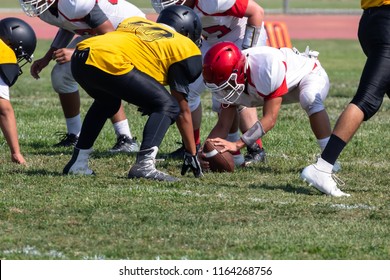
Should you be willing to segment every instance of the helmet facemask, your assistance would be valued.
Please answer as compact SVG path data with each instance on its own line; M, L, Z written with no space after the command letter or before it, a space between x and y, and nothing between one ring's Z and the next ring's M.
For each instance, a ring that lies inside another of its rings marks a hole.
M238 80L238 76L237 73L232 73L227 81L218 86L218 85L211 83L205 83L207 88L209 88L218 101L225 104L235 104L235 103L240 97L245 88L245 84L238 83L237 78Z
M24 12L27 16L34 17L41 15L44 12L52 5L55 3L55 0L19 0L19 2Z
M24 51L23 48L22 43L18 48L16 52L17 60L17 62L19 66L19 75L23 74L22 67L28 63L31 63L33 59L33 54L31 54L31 55Z
M182 0L151 0L151 3L154 9L157 13L159 13L165 8L169 6L177 4L178 5L183 5L185 2L185 0L181 1Z

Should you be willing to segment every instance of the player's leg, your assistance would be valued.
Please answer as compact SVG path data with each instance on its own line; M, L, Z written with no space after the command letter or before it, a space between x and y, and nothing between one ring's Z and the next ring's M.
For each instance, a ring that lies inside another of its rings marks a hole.
M329 89L329 80L325 70L319 66L314 71L301 80L298 90L300 91L299 100L302 107L306 112L309 118L311 128L316 138L321 151L323 151L329 141L331 133L331 128L328 114L323 103L327 96ZM316 188L325 193L335 196L349 196L340 190L337 186L336 182L331 178L332 167L334 172L340 171L340 164L335 162L335 164L330 168L329 173L322 173L325 175L323 179L319 179L327 182L325 188L316 185ZM314 171L321 170L321 167L315 167L314 165L309 168L305 168L301 175L304 180L312 183L314 177L317 177Z
M266 161L266 154L261 139L258 139L251 147L247 147L247 153L245 156L245 161L244 165L247 166L252 164ZM241 133L244 133L250 128L258 121L257 108L242 107L239 109L240 123L239 121Z
M328 76L325 70L319 65L309 74L301 80L298 88L294 91L299 92L299 94L293 95L298 97L301 106L308 115L311 128L316 138L321 151L322 152L329 140L331 133L331 127L328 114L324 106L324 102L328 94L330 85Z
M87 164L91 153L93 145L105 123L107 119L113 116L118 111L121 104L121 99L110 94L110 90L115 90L116 83L109 82L111 75L91 66L84 64L89 54L85 51L80 53L84 55L75 56L72 60L72 74L75 79L94 100L85 117L81 130L78 141L73 151L72 158L64 168L63 173L66 174L77 174L90 175L94 174Z
M80 133L81 128L80 105L80 97L77 83L74 80L70 69L71 63L70 62L63 64L56 64L52 70L51 75L52 87L58 94L63 113L66 121L67 132L61 135L62 139L57 144L53 145L57 147L62 147L73 146L77 143L78 137Z
M194 83L190 84L189 88L188 99L188 105L191 111L192 120L194 132L194 138L197 150L201 147L201 133L202 113L203 113L201 101L201 96L205 91L205 86L201 75ZM183 143L180 147L168 155L169 158L183 159L185 150Z
M113 153L123 152L130 153L139 151L139 146L137 142L137 138L132 136L127 117L124 108L122 103L118 111L111 119L117 139L117 141L114 146L109 151Z
M155 162L159 147L170 125L174 123L180 112L180 108L178 103L174 97L158 82L153 78L134 68L130 73L125 76L126 80L125 85L132 89L131 92L121 91L116 91L116 96L126 101L139 107L141 112L149 116L144 128L142 141L140 150L137 154L136 162L131 168L128 174L128 178L144 178L162 181L177 181L178 179L155 168Z

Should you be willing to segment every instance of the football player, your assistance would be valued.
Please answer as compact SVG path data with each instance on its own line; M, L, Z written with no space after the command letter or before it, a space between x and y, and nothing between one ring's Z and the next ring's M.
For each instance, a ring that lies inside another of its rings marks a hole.
M157 12L170 5L185 5L192 8L198 15L201 18L203 41L201 49L203 55L212 46L217 43L223 41L232 41L240 48L245 49L250 47L266 45L266 41L267 37L263 22L264 16L264 9L253 0L187 0L183 1L177 0L151 0L152 5ZM202 116L201 95L206 89L202 78L200 77L196 82L190 85L189 104L192 114L194 126L194 135L197 146L200 146L200 129ZM249 108L241 106L228 135L228 139L232 141L238 140L240 135L238 126L243 133L249 128L258 120L256 108ZM260 138L253 145L247 148L247 154L244 159L239 150L234 156L236 165L248 165L257 162L261 162L265 160L265 152ZM213 98L213 110L219 113L220 107L220 103ZM172 153L172 156L182 156L183 148Z
M251 48L241 51L233 42L222 42L211 47L204 57L202 74L207 86L212 92L213 96L223 104L218 122L208 136L214 144L224 146L221 152L227 151L234 152L246 146L250 146L274 127L282 104L299 103L308 115L311 128L317 140L319 146L322 151L329 140L331 132L329 117L323 103L328 94L329 88L329 80L326 72L317 58L318 52L307 50L303 53L289 48L276 48L265 46ZM254 107L263 107L263 116L235 142L231 142L221 139L228 134L228 128L239 105Z
M18 18L9 17L0 20L0 126L11 152L11 161L20 164L25 164L26 161L20 151L16 121L14 111L10 101L10 95L9 88L17 82L18 77L22 72L21 67L27 63L32 61L32 56L35 49L37 40L34 32L30 25Z
M182 136L186 150L181 172L183 176L190 168L196 177L202 176L202 171L197 158L195 142L194 143L191 115L187 101L188 85L197 79L201 75L202 67L202 58L199 48L201 33L201 24L199 18L190 8L183 6L170 6L160 13L157 23L140 17L132 17L121 22L116 31L86 39L78 44L72 59L72 73L76 80L94 100L85 117L78 142L75 148L71 159L64 169L64 174L94 174L88 166L88 157L92 151L92 147L107 118L111 117L118 109L122 100L138 106L142 113L149 116L144 128L141 148L137 155L136 163L132 167L128 174L128 178L144 178L162 181L177 181L177 178L156 169L155 164L158 149L169 127L175 121ZM171 93L164 86L169 85Z
M363 11L359 24L358 35L359 41L364 53L367 57L357 90L353 98L339 117L334 128L328 144L315 164L312 164L304 168L301 174L301 178L312 185L317 189L322 192L329 195L336 196L340 194L337 184L332 173L332 170L337 159L345 147L355 134L363 122L367 121L377 113L380 108L386 93L390 98L390 55L389 51L390 39L390 19L389 15L390 7L390 2L386 0L361 0L361 7Z
M34 61L31 67L31 75L36 79L40 78L39 74L49 63L53 58L57 63L53 68L51 74L51 78L53 89L58 93L63 112L66 119L67 133L63 135L61 141L53 146L72 146L76 144L81 128L80 105L80 99L78 87L72 76L70 68L70 60L76 44L82 40L93 35L103 34L107 32L115 30L120 21L127 17L136 16L145 17L144 13L134 5L124 0L64 0L60 1L56 0L19 0L21 7L26 14L33 17L37 16L42 20L47 23L58 27L59 29L49 49L43 57ZM135 152L139 150L138 142L132 136L126 116L122 105L117 113L111 118L117 138L117 142L110 151L113 152ZM79 35L72 41L75 34Z

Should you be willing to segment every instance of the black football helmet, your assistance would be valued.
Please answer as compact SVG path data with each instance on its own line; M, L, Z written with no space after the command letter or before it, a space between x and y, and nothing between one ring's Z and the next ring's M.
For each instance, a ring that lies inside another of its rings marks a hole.
M190 8L186 6L180 5L172 5L163 9L160 13L156 21L167 25L175 29L176 31L185 36L188 37L199 46L201 45L201 34L202 28L200 19L196 13Z
M8 17L0 20L0 39L12 49L15 53L20 68L28 62L32 62L33 53L35 50L37 41L35 33L31 26L21 19L12 17ZM21 64L23 60L26 60L22 65Z

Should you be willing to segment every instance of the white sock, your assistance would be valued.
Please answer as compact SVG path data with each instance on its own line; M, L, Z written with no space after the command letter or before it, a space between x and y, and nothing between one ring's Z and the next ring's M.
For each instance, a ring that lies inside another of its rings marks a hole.
M229 133L226 139L227 141L231 142L235 142L239 140L240 138L240 134L238 130L234 133Z
M132 137L128 123L128 121L126 118L125 120L117 122L113 124L114 129L117 136L117 137L121 135L125 135L131 138L133 138Z
M243 155L242 155L240 150L238 150L237 153L233 154L233 158L234 160L235 166L241 166L244 162L245 160ZM226 139L227 141L231 142L235 142L239 140L240 138L240 133L238 129L235 133L229 133Z
M70 118L66 118L66 121L67 131L69 134L73 134L77 136L79 136L81 130L81 126L82 126L80 114L77 115L77 116Z
M318 169L325 172L330 173L332 172L333 166L333 165L329 163L320 157L319 157L316 164L315 164Z
M233 155L234 162L235 166L242 166L244 164L245 160L244 156L240 153L240 154Z
M318 144L321 150L321 152L324 150L330 138L331 137L327 137L322 139L317 139Z

